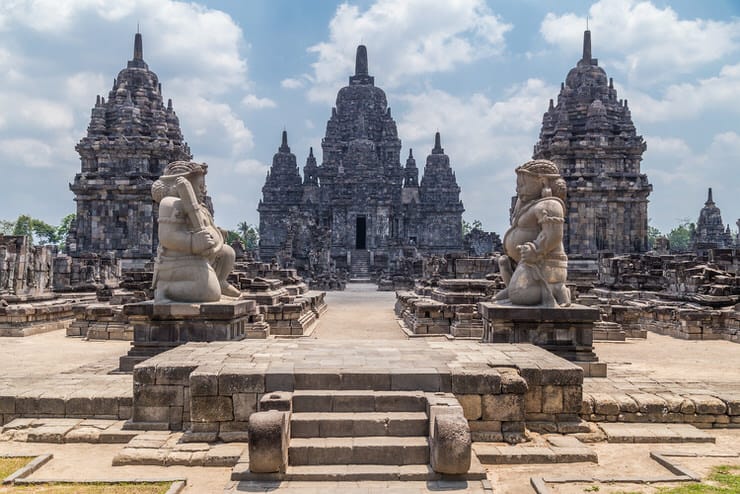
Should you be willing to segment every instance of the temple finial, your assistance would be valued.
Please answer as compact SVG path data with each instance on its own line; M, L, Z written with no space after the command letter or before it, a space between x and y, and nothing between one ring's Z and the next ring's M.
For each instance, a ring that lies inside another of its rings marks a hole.
M368 75L368 65L367 50L364 45L358 45L356 53L356 59L355 74L356 76L363 75Z
M281 145L279 149L280 152L290 152L290 149L288 145L287 135L287 131L283 129L282 134L282 140Z
M409 154L408 159L413 159L413 149L411 148L409 148Z
M712 189L710 186L708 189L708 195L706 203L706 205L712 205L714 204L713 197Z
M438 130L435 134L435 143L434 147L432 151L432 154L444 154L444 150L441 146L441 138L440 133Z
M309 156L309 158L314 158L313 149L314 148L310 147Z
M583 55L582 60L590 65L592 60L591 41L591 34L589 29L584 32L583 45Z
M143 60L143 48L142 37L138 30L137 26L137 32L135 35L134 47L134 51L133 60Z

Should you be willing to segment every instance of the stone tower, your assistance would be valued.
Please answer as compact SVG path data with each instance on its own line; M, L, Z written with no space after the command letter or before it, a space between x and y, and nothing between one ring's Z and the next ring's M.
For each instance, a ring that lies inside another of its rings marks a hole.
M713 200L712 188L709 188L707 200L700 212L699 217L691 237L691 250L702 255L707 253L711 249L732 248L734 243L729 225L725 226L722 219L720 210Z
M411 150L405 167L400 162L401 141L383 90L374 84L374 77L369 74L366 46L357 47L354 75L350 76L348 85L340 89L322 140L323 161L318 166L311 148L304 170L301 200L298 192L301 182L293 154L279 159L277 153L263 190L263 199L260 203L260 256L264 261L277 252L290 251L298 262L310 252L319 250L339 268L348 270L357 277L364 277L373 269L387 269L404 245L415 244L422 253L445 253L462 249L461 215L463 210L459 197L460 190L437 136L437 144L428 159L420 186L419 172ZM278 181L276 164L281 161L283 170Z
M288 237L292 234L291 227L291 221L299 211L303 198L303 185L297 164L296 157L291 151L288 145L287 132L283 131L281 144L273 159L265 184L262 189L263 197L259 204L258 209L260 216L260 254L263 259L268 261L282 250L291 246L293 241Z
M142 36L138 32L135 36L133 58L114 80L107 99L98 96L92 113L87 135L75 146L81 158L81 170L70 185L76 201L76 219L68 239L68 252L73 259L92 254L113 254L125 264L150 260L157 251L157 211L151 196L151 185L161 174L165 166L171 161L191 159L190 149L184 140L171 100L164 104L157 75L149 69L143 58Z
M440 133L436 132L434 148L427 157L419 192L421 215L425 219L420 233L419 248L423 251L438 253L453 251L463 250L462 221L463 205L459 198L460 189L457 184L455 175L451 168L449 159L441 145Z
M538 143L534 146L534 157L552 160L558 165L567 184L567 211L565 239L564 243L570 259L595 259L599 251L618 253L639 253L647 250L648 196L653 189L645 174L640 173L640 165L646 145L642 137L637 134L626 100L619 100L612 80L591 56L591 33L587 30L584 34L582 58L568 74L555 103L551 100L545 113Z

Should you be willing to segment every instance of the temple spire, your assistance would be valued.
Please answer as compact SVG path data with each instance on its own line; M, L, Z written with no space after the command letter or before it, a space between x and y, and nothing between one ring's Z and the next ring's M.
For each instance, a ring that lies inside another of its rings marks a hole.
M434 147L432 151L432 154L444 154L444 150L441 146L441 139L440 132L437 131L435 135L435 143Z
M590 65L592 57L591 42L591 34L590 30L584 31L583 46L583 55L582 60Z
M313 149L314 148L310 147L309 158L314 158Z
M141 33L137 32L135 35L133 60L143 60L143 46ZM138 25L136 30L138 31Z
M367 50L364 45L358 45L356 53L356 57L355 76L368 75L368 65Z
M279 149L280 152L290 152L290 149L288 145L287 135L287 131L283 129L282 134L282 140L281 145Z
M714 205L712 189L711 187L709 188L708 189L708 195L707 200L705 204L707 206Z

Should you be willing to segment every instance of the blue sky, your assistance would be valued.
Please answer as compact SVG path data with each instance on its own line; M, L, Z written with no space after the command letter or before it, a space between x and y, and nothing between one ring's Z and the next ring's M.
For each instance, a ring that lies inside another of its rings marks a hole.
M740 8L738 0L682 1L601 0L597 1L383 0L351 2L276 0L181 2L170 0L50 0L20 1L0 0L0 170L2 177L0 220L29 214L54 224L76 208L68 184L81 167L74 145L84 136L96 94L107 95L116 74L131 57L137 21L144 39L144 58L161 80L164 98L171 98L195 160L209 163L208 185L220 226L233 229L239 221L259 222L256 210L265 176L284 127L301 169L312 145L320 161L320 143L337 94L353 70L355 48L360 42L368 47L370 73L387 94L406 156L412 147L420 168L433 145L433 133L438 130L459 182L468 222L479 218L486 228L501 233L507 228L510 199L515 187L514 168L530 158L550 98L556 98L561 83L579 58L587 15L592 33L593 55L614 81L619 97L628 99L636 129L648 142L641 168L654 186L648 209L652 224L665 232L685 218L695 222L709 186L725 220L736 233L740 209Z

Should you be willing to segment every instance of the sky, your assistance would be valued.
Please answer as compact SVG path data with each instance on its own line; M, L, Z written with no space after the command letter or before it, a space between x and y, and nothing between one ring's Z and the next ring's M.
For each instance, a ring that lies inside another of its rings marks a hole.
M562 81L581 56L583 32L588 18L594 56L614 82L619 98L627 99L637 131L648 142L641 167L653 186L649 207L650 224L666 233L684 220L696 221L710 186L724 220L737 233L740 205L740 0L649 0L550 1L538 0L365 0L352 2L281 0L213 1L137 0L0 0L0 219L12 220L25 213L55 225L76 207L68 185L81 168L75 146L85 134L96 95L108 96L114 78L131 57L137 24L143 37L144 59L160 79L164 99L171 98L195 161L209 163L208 185L218 225L233 230L240 221L258 225L257 207L266 175L284 128L301 171L311 146L321 162L321 141L339 89L348 84L358 43L367 45L370 74L386 93L402 142L403 159L412 147L420 170L433 145L434 133L438 130L459 184L467 221L480 220L486 230L503 233L508 226L508 209L515 190L514 168L530 159L550 97L556 99Z

